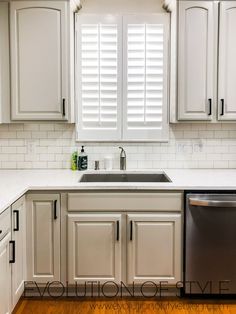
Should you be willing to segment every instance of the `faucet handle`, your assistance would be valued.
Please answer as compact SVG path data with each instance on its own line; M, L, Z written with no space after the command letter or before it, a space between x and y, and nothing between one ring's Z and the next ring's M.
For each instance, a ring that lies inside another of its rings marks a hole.
M99 170L99 160L95 160L95 165L94 170Z

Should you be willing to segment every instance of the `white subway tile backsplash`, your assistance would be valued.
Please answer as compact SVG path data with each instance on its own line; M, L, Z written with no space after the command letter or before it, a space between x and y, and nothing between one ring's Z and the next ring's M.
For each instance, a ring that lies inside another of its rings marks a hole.
M40 161L54 161L55 159L55 155L53 154L49 154L43 153L45 154L40 154Z
M89 160L89 168L94 169L94 160L100 160L100 168L104 168L104 157L108 155L113 156L113 164L115 169L119 169L119 157L120 151L118 147L123 146L127 154L127 169L156 168L236 168L236 124L232 123L220 123L216 124L198 123L185 123L181 124L175 124L170 126L170 138L169 142L161 143L91 143L85 145ZM71 153L81 147L82 143L76 142L75 125L69 125L62 123L17 123L0 125L0 168L13 169L39 169L50 168L57 169L70 167L70 163Z
M47 162L42 162L34 161L31 163L32 167L32 168L37 169L43 169L48 168L48 166Z
M227 161L214 161L214 168L229 168L229 162Z
M51 124L45 123L41 124L39 126L40 131L53 131L54 129L54 125L56 124L50 123Z
M0 154L0 161L9 161L9 154Z
M29 131L17 131L17 138L24 139L31 139L32 135L33 134Z
M8 147L10 146L4 147L5 146L1 147L1 151L0 152L4 154L9 154L7 153L12 154L13 154L17 153L17 148L18 147ZM18 152L18 154L19 153L21 152Z
M30 162L24 161L20 161L18 162L17 163L17 168L20 169L31 169L32 167L32 163Z
M25 129L23 124L9 124L7 129L10 131L23 131Z
M49 161L47 165L48 165L48 168L53 169L61 169L62 167L62 162L57 161L53 162L54 161Z
M8 145L11 146L25 146L26 144L25 140L21 139L9 139L8 141ZM1 135L1 130L0 133Z
M17 169L18 167L17 168L17 164L18 163L14 162L4 161L6 162L1 162L1 168L6 169Z
M203 160L205 161L201 160L203 161L198 161L198 168L214 168L214 164L213 161L209 161Z
M214 131L214 137L218 139L224 138L228 138L229 136L229 132L228 131L224 131L218 130L220 131L215 130L217 131Z
M37 124L32 123L28 123L23 125L23 129L26 131L38 131L39 129L39 124L35 123Z
M32 131L32 136L33 140L35 138L41 139L44 139L48 138L48 133L45 131Z
M3 139L11 139L9 138L15 139L16 137L16 132L14 131L1 131L0 134L0 138Z

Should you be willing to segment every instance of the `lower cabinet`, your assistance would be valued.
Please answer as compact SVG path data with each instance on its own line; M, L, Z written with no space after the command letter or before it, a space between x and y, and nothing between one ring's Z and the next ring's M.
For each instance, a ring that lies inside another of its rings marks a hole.
M68 214L68 279L70 284L79 283L93 280L103 282L110 280L119 283L121 280L121 247L122 235L120 230L121 226L121 214L112 213L110 214L99 213L95 214Z
M7 314L11 313L11 286L10 282L11 274L11 265L9 262L10 254L9 249L10 245L9 245L11 237L11 235L9 231L8 234L1 240L0 241L0 314Z
M12 308L14 308L23 293L24 289L24 282L26 279L26 220L25 201L25 197L21 198L12 205L12 243L14 247L14 259L12 265Z
M151 213L149 214L127 214L127 228L128 232L127 247L127 280L128 284L137 283L142 283L146 281L158 282L163 281L167 281L170 285L175 283L181 279L181 213L164 214L160 213Z
M81 284L87 281L114 281L118 283L122 281L128 284L141 284L146 281L151 281L157 283L161 281L165 281L170 285L174 285L177 281L181 280L181 213L158 213L106 213L102 212L92 213L84 213L80 213L68 214L68 237L67 241L68 249L68 280L70 284Z
M3 212L0 216L0 314L4 314L11 313L21 296L24 290L24 282L26 279L26 229L25 196L19 199L10 207Z
M56 281L60 280L60 194L28 194L27 197L27 263L28 261L27 279L31 281L35 281L38 283L45 283L49 281Z

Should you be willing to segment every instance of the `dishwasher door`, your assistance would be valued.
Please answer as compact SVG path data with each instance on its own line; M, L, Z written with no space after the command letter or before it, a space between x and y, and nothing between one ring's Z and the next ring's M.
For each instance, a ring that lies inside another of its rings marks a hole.
M189 193L186 197L185 228L185 252L184 275L184 290L185 294L215 295L236 294L236 194L197 194Z

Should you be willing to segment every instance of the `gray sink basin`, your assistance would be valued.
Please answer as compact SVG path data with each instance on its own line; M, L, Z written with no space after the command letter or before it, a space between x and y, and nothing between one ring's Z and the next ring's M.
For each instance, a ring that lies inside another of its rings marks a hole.
M83 174L79 182L125 182L158 182L171 182L171 180L169 179L165 173L91 173L87 174Z

